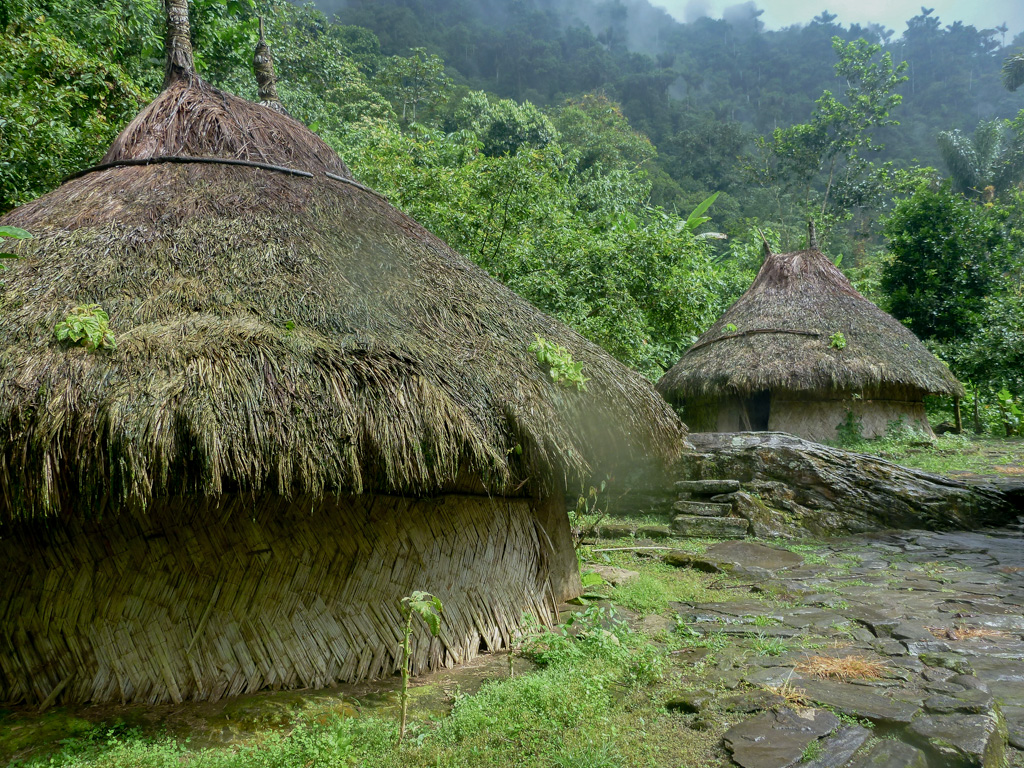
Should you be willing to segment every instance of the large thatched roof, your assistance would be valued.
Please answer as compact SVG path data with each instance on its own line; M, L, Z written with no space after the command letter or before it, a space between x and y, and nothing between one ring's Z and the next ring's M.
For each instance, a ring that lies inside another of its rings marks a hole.
M746 395L763 389L812 390L872 390L884 386L902 386L921 393L962 394L963 389L945 365L932 355L908 329L862 296L832 262L816 247L806 250L782 254L768 253L753 284L659 381L656 388L670 400L726 394ZM846 346L840 349L830 341L835 333L841 333Z
M227 490L288 495L368 491L409 494L464 490L510 495L532 493L616 458L649 455L671 460L682 447L685 428L647 382L576 333L535 309L376 194L354 183L344 163L322 140L287 115L222 92L196 78L172 31L167 88L121 134L102 161L107 164L0 218L35 234L21 246L22 260L0 278L0 520L64 509L97 512L172 494L215 495ZM109 313L117 349L92 352L57 341L53 328L73 307L94 302ZM536 333L568 349L590 379L585 393L554 382L528 348ZM244 164L201 162L213 158Z

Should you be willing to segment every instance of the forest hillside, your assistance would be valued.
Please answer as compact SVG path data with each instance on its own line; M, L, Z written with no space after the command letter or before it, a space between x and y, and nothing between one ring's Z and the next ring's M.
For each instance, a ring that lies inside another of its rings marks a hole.
M827 11L785 30L766 31L753 4L737 6L727 19L678 22L645 0L360 0L304 6L255 0L196 0L191 5L198 68L212 83L255 99L251 64L259 14L265 17L286 107L340 152L355 174L540 308L563 320L650 378L658 378L747 286L760 265L762 237L778 250L803 247L808 218L816 221L824 249L863 293L909 326L968 386L967 405L980 427L1001 432L1018 430L1024 381L1024 190L1024 93L1019 87L1022 37L1004 28L980 30L924 8L900 29L840 25ZM8 0L0 6L0 213L53 189L68 175L96 163L120 128L160 89L164 32L158 0Z

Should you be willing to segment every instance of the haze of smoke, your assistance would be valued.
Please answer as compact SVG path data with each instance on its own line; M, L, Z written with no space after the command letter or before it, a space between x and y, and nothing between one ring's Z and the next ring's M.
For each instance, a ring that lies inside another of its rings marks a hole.
M737 34L753 34L763 29L764 24L759 17L764 13L764 9L759 9L753 0L747 0L747 2L728 6L723 10L722 19L731 25Z
M685 23L692 23L702 18L711 17L710 4L705 0L689 0L686 5L683 11L683 19Z

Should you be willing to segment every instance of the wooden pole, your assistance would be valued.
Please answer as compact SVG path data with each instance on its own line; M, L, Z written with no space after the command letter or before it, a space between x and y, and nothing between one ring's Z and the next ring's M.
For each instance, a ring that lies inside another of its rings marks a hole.
M188 0L164 0L167 17L165 77L163 87L166 88L175 81L181 79L191 79L195 77L193 54L190 36L190 26L188 12Z
M962 434L963 429L961 407L961 401L959 396L954 397L955 421L955 430L956 434Z

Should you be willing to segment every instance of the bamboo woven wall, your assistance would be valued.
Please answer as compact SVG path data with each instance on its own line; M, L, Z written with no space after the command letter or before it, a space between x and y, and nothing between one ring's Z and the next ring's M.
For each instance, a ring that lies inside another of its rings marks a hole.
M400 642L399 598L417 588L438 594L445 606L440 637L431 641L421 626L417 628L415 672L453 665L476 656L482 640L491 650L505 646L525 611L546 623L552 619L553 602L575 592L579 586L564 507L556 501L449 496L428 500L358 495L315 504L309 499L231 497L216 503L174 498L137 515L126 514L97 522L70 520L8 527L0 541L0 702L72 702L209 700L268 688L323 687L335 682L361 680L395 672Z

